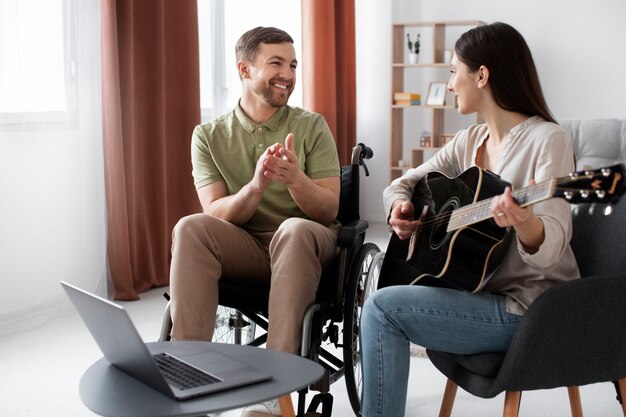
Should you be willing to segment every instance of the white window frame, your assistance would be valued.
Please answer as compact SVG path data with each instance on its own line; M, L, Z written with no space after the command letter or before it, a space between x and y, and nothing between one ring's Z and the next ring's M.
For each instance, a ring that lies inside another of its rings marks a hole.
M293 37L298 61L296 80L296 88L289 101L290 106L302 107L302 91L301 18L300 14L287 16L276 12L280 10L284 14L284 7L279 7L281 3L295 2L292 5L300 5L296 0L254 0L262 9L267 11L267 15L263 16L249 11L237 10L231 10L230 15L228 7L232 8L237 7L237 2L230 0L198 0L199 20L199 34L200 60L205 66L200 66L201 76L201 95L211 95L211 108L201 106L201 119L203 123L223 114L235 105L235 101L240 95L238 76L235 65L234 48L236 40L234 36L239 37L244 31L257 26L275 26L286 31ZM235 23L232 19L246 21L245 25L234 33L233 24ZM211 33L208 39L212 45L203 45L207 33ZM210 3L210 17L203 15L209 8L206 2ZM211 57L207 59L201 55L210 50ZM207 29L201 26L209 20L211 27ZM211 88L210 93L204 90Z
M77 56L77 0L63 0L63 25L65 92L65 111L39 111L17 112L0 112L0 131L31 130L58 128L64 128L77 125L78 113Z

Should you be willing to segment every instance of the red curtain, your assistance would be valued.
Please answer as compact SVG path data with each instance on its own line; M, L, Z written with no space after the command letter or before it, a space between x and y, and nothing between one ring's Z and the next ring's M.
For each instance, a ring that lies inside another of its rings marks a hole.
M104 161L106 187L109 267L117 300L138 299L138 293L153 287L168 284L172 228L181 216L200 210L191 175L190 140L193 128L200 122L199 72L197 10L196 0L101 0Z
M322 114L326 119L335 138L341 163L345 164L349 163L352 149L356 142L356 102L355 11L354 0L302 0L303 80L303 99L305 108Z

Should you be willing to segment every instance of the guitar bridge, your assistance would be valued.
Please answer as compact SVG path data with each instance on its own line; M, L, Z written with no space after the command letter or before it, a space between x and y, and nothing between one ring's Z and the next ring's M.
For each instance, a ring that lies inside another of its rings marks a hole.
M407 256L405 260L406 261L408 262L412 257L415 249L415 245L416 239L417 230L416 228L411 235L408 247Z
M408 248L406 260L407 262L411 259L412 259L417 239L417 234L421 226L417 228L416 228L411 235ZM424 205L422 212L419 218L420 220L424 219L428 212L429 205Z

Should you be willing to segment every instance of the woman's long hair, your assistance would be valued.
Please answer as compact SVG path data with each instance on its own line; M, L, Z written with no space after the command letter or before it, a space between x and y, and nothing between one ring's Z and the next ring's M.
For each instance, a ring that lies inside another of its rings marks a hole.
M499 22L476 27L464 33L457 41L455 45L455 52L458 58L469 67L470 71L475 72L483 65L489 69L489 84L495 101L502 109L521 113L528 116L538 115L549 121L557 123L546 104L532 55L528 46L522 35L510 25Z

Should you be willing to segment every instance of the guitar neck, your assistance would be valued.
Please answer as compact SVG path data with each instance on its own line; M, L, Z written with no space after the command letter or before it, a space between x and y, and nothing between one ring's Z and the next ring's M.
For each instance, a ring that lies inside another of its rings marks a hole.
M491 210L491 203L495 197L491 197L453 210L447 228L447 232L451 232L488 219L493 218ZM513 191L512 195L515 201L522 207L530 206L553 197L557 179L554 178L547 181Z

